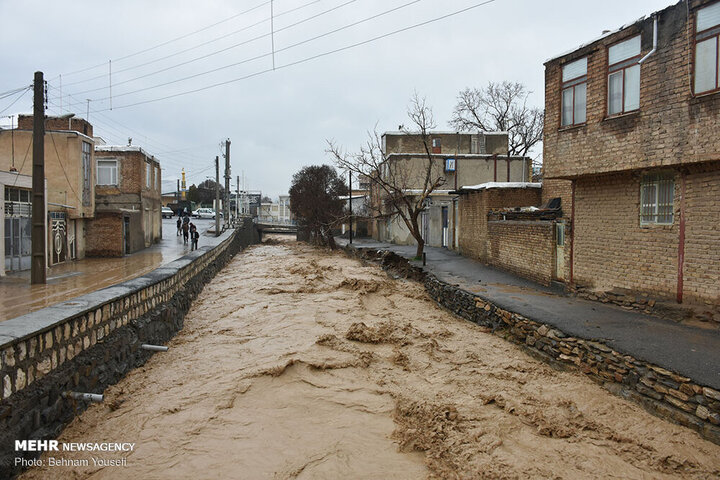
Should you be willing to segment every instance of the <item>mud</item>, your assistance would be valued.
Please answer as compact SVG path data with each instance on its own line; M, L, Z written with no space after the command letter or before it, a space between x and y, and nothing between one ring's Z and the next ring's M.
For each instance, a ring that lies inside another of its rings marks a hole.
M106 402L89 408L62 433L60 442L137 442L124 467L43 467L26 472L24 479L57 478L398 478L402 479L539 478L575 479L582 478L717 478L720 474L720 447L703 440L693 432L649 415L641 408L612 395L579 373L556 371L508 343L434 305L418 282L391 280L379 267L295 243L254 246L234 259L204 290L186 317L184 330L170 343L170 351L155 355L146 365L106 391ZM89 458L90 454L65 453L66 458Z

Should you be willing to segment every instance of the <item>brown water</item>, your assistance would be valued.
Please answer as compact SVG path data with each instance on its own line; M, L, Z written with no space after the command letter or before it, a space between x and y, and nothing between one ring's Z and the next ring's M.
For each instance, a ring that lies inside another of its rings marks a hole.
M60 442L136 442L126 467L43 467L26 472L24 479L57 478L239 478L367 479L469 478L630 478L634 479L713 478L720 476L720 447L703 440L693 432L651 416L637 406L612 395L579 373L555 371L516 347L435 306L418 283L391 280L379 267L296 244L265 244L241 253L206 287L186 317L185 328L170 343L170 351L159 354L107 391L105 403L91 407L62 433ZM67 452L56 456L77 459L91 455ZM117 459L121 454L94 455Z

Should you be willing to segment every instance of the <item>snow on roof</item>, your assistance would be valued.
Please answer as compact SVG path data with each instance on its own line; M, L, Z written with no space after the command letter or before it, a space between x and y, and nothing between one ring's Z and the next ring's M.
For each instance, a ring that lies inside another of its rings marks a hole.
M545 60L544 64L563 57L588 46L600 40L623 30L631 26L643 21L648 17L642 16L636 20L613 30L606 31L599 36L576 47L570 50L569 50Z
M157 161L154 156L149 153L138 146L129 146L107 145L95 145L95 152L139 152L149 158L153 159Z
M458 190L481 190L495 188L541 188L543 183L529 182L487 182L481 184L469 186L463 186Z
M473 131L428 131L427 134L430 135L454 135L458 134L463 135L472 135L476 134L489 135L506 135L509 133L506 131L484 131L477 130ZM420 135L420 132L410 132L399 130L395 131L387 131L383 133L383 135L404 136Z

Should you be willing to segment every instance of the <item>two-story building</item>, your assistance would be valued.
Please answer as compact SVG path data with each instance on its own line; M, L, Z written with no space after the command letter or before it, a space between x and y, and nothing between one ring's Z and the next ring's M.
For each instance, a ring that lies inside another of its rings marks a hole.
M152 245L162 239L161 196L161 171L159 162L141 148L136 146L97 146L95 152L96 167L95 190L95 202L96 208L95 219L88 226L87 239L87 254L93 256L120 256L132 253Z
M87 224L94 216L95 203L94 186L95 171L93 157L94 142L92 125L83 119L68 115L60 117L46 117L44 139L47 216L47 265L51 266L73 259L79 259L85 257ZM0 171L12 172L17 178L4 188L8 203L15 205L11 214L6 208L3 229L8 255L15 258L10 260L5 256L7 271L29 269L29 252L25 246L29 244L30 234L29 228L24 227L30 224L32 198L29 194L30 187L24 177L31 178L33 163L33 115L19 115L17 128L0 131Z
M428 149L421 134L398 131L384 133L381 140L387 168L392 170L402 185L397 185L409 196L421 194L428 169L428 161L432 161L431 178L443 178L443 185L433 191L425 201L426 207L420 216L420 226L426 245L453 248L458 248L458 220L457 197L450 193L465 185L474 185L489 182L528 182L531 175L531 162L528 157L508 156L508 137L506 132L486 132L466 133L433 131L427 133ZM373 238L399 244L416 244L404 221L396 216L378 217L372 230ZM373 190L371 202L376 210L382 201L381 194Z
M601 37L545 63L544 198L562 197L562 208L568 227L565 278L571 283L598 291L625 290L682 301L687 299L720 304L720 0L685 0Z

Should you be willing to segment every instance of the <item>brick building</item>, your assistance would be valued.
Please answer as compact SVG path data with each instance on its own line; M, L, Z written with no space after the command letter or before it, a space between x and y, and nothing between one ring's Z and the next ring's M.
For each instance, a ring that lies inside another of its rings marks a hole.
M132 253L152 245L162 239L161 198L161 171L159 162L140 147L132 146L97 146L95 152L97 175L95 179L95 200L96 210L95 219L88 225L88 237L87 254L93 256L120 256Z
M544 199L561 196L570 234L566 277L572 283L598 291L618 290L645 293L662 298L720 303L720 119L719 49L720 27L720 1L684 0L545 63Z
M44 141L47 214L47 265L51 267L69 260L80 259L85 256L87 223L94 217L95 205L94 183L95 173L93 157L94 143L92 125L83 119L67 115L60 117L46 117L45 126L46 131ZM32 164L33 148L32 141L33 115L19 115L17 128L0 131L0 171L17 173L18 178L32 175ZM17 185L7 188L9 202L15 202L25 205L4 219L3 232L6 241L22 244L29 242L30 231L22 226L30 224L31 198L26 196L25 188ZM11 260L7 265L10 271L28 269L29 265L22 247L18 250L9 244L9 250L20 252L16 262Z
M428 132L429 154L432 159L432 178L444 177L444 184L433 192L426 200L427 208L420 215L420 225L426 245L446 247L456 249L458 245L459 228L457 198L449 192L464 185L474 185L486 182L527 182L531 175L531 162L527 157L508 156L508 138L506 132L486 132L468 133L446 132ZM427 171L428 155L421 134L401 132L385 132L382 137L382 148L389 168L393 168L397 178L402 179L402 189L409 195L420 195ZM372 233L375 239L401 244L414 244L415 241L403 221L397 217L389 217L376 220ZM376 205L381 199L377 192L371 192L372 202Z

